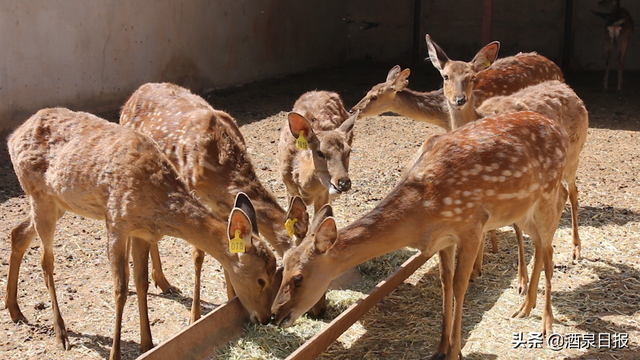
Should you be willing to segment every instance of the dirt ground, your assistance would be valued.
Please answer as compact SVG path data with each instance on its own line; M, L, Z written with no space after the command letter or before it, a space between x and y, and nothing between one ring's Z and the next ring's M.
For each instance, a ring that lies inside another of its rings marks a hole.
M572 334L596 334L628 334L628 348L615 350L600 348L551 350L546 344L541 348L513 348L514 334L522 333L525 339L539 331L544 289L540 288L537 307L527 319L511 319L510 314L516 310L523 298L516 293L516 269L517 253L513 231L507 227L499 231L499 254L492 254L488 244L482 276L468 287L463 318L463 355L469 359L637 359L640 355L640 161L640 74L627 73L624 94L601 93L601 73L567 74L567 81L585 102L590 114L590 130L579 168L580 232L583 244L582 261L571 261L570 219L567 207L555 236L553 291L554 331L566 337ZM0 359L107 359L112 341L114 305L113 287L106 254L105 224L69 213L58 222L54 252L56 256L55 278L58 297L72 346L70 351L57 350L53 335L51 306L39 263L40 243L36 238L26 254L21 268L18 300L29 324L14 324L5 309L0 317ZM384 79L391 64L356 63L211 92L207 97L214 107L229 112L238 121L261 180L275 192L284 207L285 191L277 170L277 139L286 113L301 93L318 88L340 92L347 107L354 105L370 87ZM438 344L441 322L441 293L435 256L328 349L322 359L422 359L430 357ZM443 131L437 127L392 115L357 122L351 162L352 190L334 202L339 229L374 207L397 182L406 161L428 135ZM165 238L160 247L168 280L182 290L182 294L169 296L152 287L149 296L149 312L156 345L188 325L192 288L191 248L181 239ZM5 293L11 229L30 209L15 176L7 152L4 132L0 152L0 292ZM270 326L250 328L247 337L233 343L219 358L282 359L313 334L302 334L294 327L284 330ZM208 256L203 271L203 309L207 313L226 300L221 267ZM125 310L122 335L124 360L139 356L139 333L136 297L131 295ZM440 87L438 75L426 64L412 68L409 88L426 91ZM317 322L318 329L348 305L336 303L337 294L329 293L331 308L327 319ZM411 251L403 250L392 256L397 263L410 256ZM527 261L532 262L533 248L528 238L525 242ZM117 109L102 116L117 122ZM136 294L132 281L129 295Z

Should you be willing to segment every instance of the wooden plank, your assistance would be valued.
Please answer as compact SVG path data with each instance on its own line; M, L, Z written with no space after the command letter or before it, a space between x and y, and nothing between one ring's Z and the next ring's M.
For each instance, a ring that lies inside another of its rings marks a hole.
M319 355L334 341L354 323L358 320L384 297L392 291L426 262L427 257L418 252L409 259L392 274L382 281L366 295L342 313L324 328L290 355L286 360L306 360L315 358Z
M249 322L249 314L236 296L225 304L220 306L205 316L149 351L139 356L136 360L163 360L172 359L191 360L210 359L214 354L216 349L225 345L230 341L241 336L245 324Z

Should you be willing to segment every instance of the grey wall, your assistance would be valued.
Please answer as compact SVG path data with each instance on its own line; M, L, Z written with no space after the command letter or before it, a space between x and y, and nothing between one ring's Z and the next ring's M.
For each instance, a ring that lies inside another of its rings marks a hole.
M76 110L88 109L93 111L121 105L140 84L152 81L173 81L197 91L207 88L227 86L301 71L305 69L343 62L347 55L346 4L339 0L317 1L271 0L199 0L181 1L165 0L143 1L115 0L3 0L0 4L0 48L2 53L0 67L0 128L14 126L42 107L66 106Z

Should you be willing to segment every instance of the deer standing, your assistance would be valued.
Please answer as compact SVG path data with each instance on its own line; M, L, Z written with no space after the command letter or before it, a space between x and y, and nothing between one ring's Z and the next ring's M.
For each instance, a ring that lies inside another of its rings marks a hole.
M56 297L53 275L53 239L56 222L67 211L106 222L109 259L115 287L114 292L116 305L115 324L110 359L121 359L120 340L122 316L128 292L128 256L131 248L134 266L134 277L139 306L142 353L153 347L148 318L146 296L148 288L148 254L150 244L155 244L165 235L180 237L215 257L227 272L241 302L248 310L253 321L269 323L276 261L271 249L252 232L252 223L243 211L234 211L229 218L229 225L207 209L192 195L174 167L150 138L87 113L60 108L42 109L30 118L9 137L8 146L15 172L31 204L30 214L12 230L10 263L5 303L14 322L26 321L17 303L17 284L20 264L27 248L37 234L43 245L42 265L53 308L56 341L63 349L69 349L70 345ZM229 239L243 242L244 252L230 253Z
M287 219L296 219L293 234L303 238L307 232L308 216L305 205L299 200L291 199L291 206L288 213L281 208L272 192L263 186L259 180L247 151L244 139L232 117L225 112L214 109L201 97L180 86L168 83L149 83L143 85L134 92L121 110L120 123L152 138L173 164L190 191L194 191L195 195L220 218L226 219L231 211L236 192L242 191L250 197L256 210L259 231L271 244L280 256L294 244L284 225ZM194 246L193 255L195 270L195 282L190 320L193 322L201 317L200 290L200 281L204 252ZM151 244L152 276L156 284L165 292L175 291L174 287L170 285L163 273L157 245ZM233 287L228 282L227 287L229 298L234 296Z
M495 97L487 100L476 110L473 105L474 101L473 84L477 75L489 67L497 55L500 43L494 42L481 49L471 62L451 61L441 48L427 34L426 38L432 63L440 72L444 80L443 90L450 110L452 129L488 115L528 110L543 114L561 125L569 136L569 146L567 156L567 162L562 179L567 183L571 207L573 248L572 253L574 259L580 259L581 243L578 232L578 205L576 177L580 154L586 140L588 125L588 114L583 102L568 85L557 81L544 82L524 89L511 95ZM481 267L481 258L476 267ZM519 262L524 258L520 254ZM520 263L519 270L524 267ZM521 281L518 289L522 289Z
M630 39L634 31L634 22L628 10L620 7L620 0L603 0L598 3L601 4L611 1L611 12L607 13L592 11L595 15L600 16L606 20L605 27L605 48L606 56L605 75L603 83L604 91L608 90L609 71L612 53L617 47L618 63L618 78L617 91L621 92L623 80L623 76L624 60Z
M314 212L326 205L331 203L332 199L351 188L351 181L348 175L349 159L353 137L353 128L359 113L349 116L338 93L325 91L311 91L302 95L294 104L293 111L289 113L285 124L281 129L278 153L281 174L289 197L300 196L306 205L314 205ZM322 316L327 308L324 295L312 309L312 314L316 317Z
M449 110L442 89L429 92L418 92L407 88L410 69L401 70L400 66L396 65L389 71L386 81L376 85L353 107L352 111L361 110L360 117L364 118L377 115L391 111L406 117L436 125L447 131L451 130ZM536 53L521 53L497 60L489 69L477 74L476 81L473 86L476 107L486 100L497 95L508 95L528 86L551 80L564 81L561 70L556 64L545 57ZM493 253L498 253L497 237L494 230L490 230ZM522 247L521 232L516 226L515 230L519 246ZM526 285L527 281L526 277L521 279L520 283ZM519 256L524 263L524 252ZM478 276L475 271L473 277Z
M282 326L289 326L321 297L330 280L345 270L370 259L406 246L417 248L427 257L440 253L440 274L443 292L443 317L442 334L435 358L457 359L461 351L460 337L463 303L474 261L479 251L484 231L515 223L531 236L535 245L534 265L527 297L513 316L526 317L535 305L541 268L545 269L545 305L542 316L543 334L552 334L551 279L553 273L552 242L567 195L561 181L566 155L567 135L559 125L542 115L531 112L519 112L481 119L452 132L430 139L395 188L370 212L338 232L333 218L328 217L316 226L316 219L310 229L310 236L298 246L285 254L282 284L272 307L272 321Z

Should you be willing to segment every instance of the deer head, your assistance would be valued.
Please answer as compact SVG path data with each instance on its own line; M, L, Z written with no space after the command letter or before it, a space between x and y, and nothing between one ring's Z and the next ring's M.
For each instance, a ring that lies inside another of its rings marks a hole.
M283 261L285 268L282 279L282 283L272 306L272 322L287 328L299 317L314 306L325 292L332 278L321 269L327 269L329 260L325 253L330 248L337 238L338 233L331 206L326 204L314 216L310 231L306 239L302 241L300 245L288 251L285 255Z
M279 286L281 273L275 271L276 266L275 257L269 247L259 238L255 211L251 202L245 194L240 192L236 197L235 204L229 216L227 233L229 241L238 237L242 239L244 250L236 254L238 260L233 266L232 271L228 271L229 277L235 291L240 300L250 313L251 322L258 322L266 325L270 319L270 312L272 296L265 296L266 291L273 294Z
M499 49L499 42L492 42L480 50L476 55L471 62L454 61L450 60L440 46L438 46L430 37L427 33L426 40L430 59L435 68L439 71L444 81L443 86L444 94L447 102L451 110L460 110L466 106L473 108L474 104L469 101L472 97L473 88L476 81L476 74L490 67L492 63L496 60Z
M360 111L359 117L364 118L377 115L384 112L389 111L390 106L395 102L397 93L405 89L409 83L408 79L410 72L409 68L402 70L400 66L396 64L389 72L385 82L375 85L366 95L363 99L352 108L351 112Z
M295 112L290 112L288 116L288 123L291 135L297 139L302 134L307 142L313 163L316 176L331 195L335 195L348 191L351 187L351 181L348 174L349 162L349 158L351 150L350 144L353 137L353 129L355 121L359 114L358 112L350 117L334 130L321 131L315 132L313 129L309 120L303 116Z

